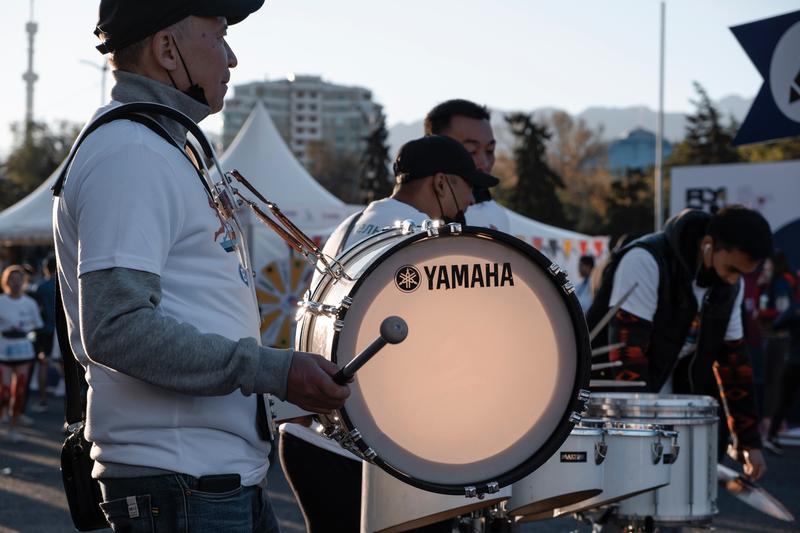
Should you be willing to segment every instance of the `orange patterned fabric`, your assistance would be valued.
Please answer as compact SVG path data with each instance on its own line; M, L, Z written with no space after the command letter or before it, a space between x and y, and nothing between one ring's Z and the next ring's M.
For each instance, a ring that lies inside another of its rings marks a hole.
M753 392L753 370L747 352L744 340L726 341L718 359L719 365L718 369L720 393L726 398L730 413L728 420L728 426L740 449L749 448L761 448L761 442L758 430L758 420Z
M623 361L623 366L614 369L614 379L626 381L649 381L649 366L646 354L649 350L652 322L645 320L626 311L619 309L609 325L609 340L611 344L625 343L624 347L612 350L609 354L609 361Z

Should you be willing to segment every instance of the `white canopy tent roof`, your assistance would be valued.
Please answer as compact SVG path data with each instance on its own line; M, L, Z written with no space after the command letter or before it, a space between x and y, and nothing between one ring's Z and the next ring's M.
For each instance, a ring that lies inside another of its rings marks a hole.
M52 194L51 189L63 167L63 161L54 172L36 189L20 201L0 213L0 242L7 244L17 244L26 245L49 244L53 243L52 216Z

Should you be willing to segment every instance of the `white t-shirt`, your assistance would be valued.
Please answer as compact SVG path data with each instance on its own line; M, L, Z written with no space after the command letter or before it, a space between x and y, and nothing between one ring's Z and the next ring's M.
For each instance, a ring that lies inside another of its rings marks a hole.
M159 275L163 297L157 311L196 328L202 333L215 333L233 340L249 337L259 339L259 314L251 279L240 265L238 253L227 253L220 244L225 238L219 219L193 167L181 153L143 125L127 121L116 121L102 126L83 142L72 164L60 199L54 203L54 230L64 302L69 317L78 317L78 277L89 272L120 267ZM159 468L197 476L225 473L240 473L244 485L258 484L266 475L269 444L259 438L256 429L256 401L238 391L226 396L206 397L187 396L158 388L88 360L81 342L79 324L69 323L70 341L76 355L87 368L87 379L91 387L88 406L87 438L95 443L91 456L104 462ZM120 105L115 102L100 111Z
M508 216L504 208L498 204L494 199L489 201L478 203L468 207L465 213L467 224L471 226L485 227L498 230L505 233L510 233L510 225Z
M387 198L371 202L361 213L355 213L344 220L334 231L326 242L323 250L327 255L335 256L338 249L344 251L361 241L385 229L393 226L395 222L410 219L419 225L423 220L431 218L429 216L406 203L390 198ZM344 234L350 226L354 217L359 217L348 236L345 245L341 245Z
M12 330L28 333L43 326L40 311L37 303L31 298L24 294L17 298L13 298L3 293L0 297L0 331L4 332ZM12 338L0 337L0 362L17 362L35 359L36 355L32 342L26 337Z

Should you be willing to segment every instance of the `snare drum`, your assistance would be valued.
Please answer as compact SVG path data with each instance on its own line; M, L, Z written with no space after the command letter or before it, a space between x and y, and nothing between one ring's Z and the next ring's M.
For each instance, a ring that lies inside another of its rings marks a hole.
M678 432L677 442L680 450L672 465L671 480L668 486L631 498L620 503L618 511L619 517L636 523L650 517L661 526L702 525L710 523L717 511L717 476L716 472L719 418L717 401L709 396L594 393L588 407L591 416L601 415L621 420L665 424Z
M572 286L561 269L524 242L494 230L425 221L421 227L408 220L356 244L337 258L347 276L325 273L302 301L295 348L322 354L341 367L377 338L380 322L389 315L401 316L408 323L408 337L400 344L387 346L357 373L344 408L320 419L327 435L400 480L427 491L471 497L494 492L520 479L544 463L567 438L588 395L589 351L588 332Z
M588 427L596 427L605 429L607 448L604 476L603 493L573 505L559 508L554 511L554 516L583 511L610 504L629 497L666 485L670 482L670 473L669 464L662 461L665 451L672 442L671 435L659 426L651 424L641 424L624 421L611 421L600 419L584 419L581 424Z
M599 494L603 488L604 463L607 450L604 429L596 427L584 427L578 424L557 452L543 465L530 475L512 485L512 496L507 505L508 513L513 516L536 515L550 511L550 518L554 509L571 505Z

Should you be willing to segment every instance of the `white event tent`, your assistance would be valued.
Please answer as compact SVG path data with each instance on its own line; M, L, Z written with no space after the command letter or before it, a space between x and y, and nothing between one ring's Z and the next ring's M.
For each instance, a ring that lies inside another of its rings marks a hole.
M286 145L264 107L258 104L230 146L220 158L223 170L237 169L268 199L276 204L300 228L321 245L342 219L362 207L343 203L320 185L300 164ZM263 319L262 336L265 344L288 346L292 344L293 328L297 300L301 299L310 280L311 268L305 260L297 255L269 228L248 215L245 230L257 276L256 286ZM574 277L577 273L578 257L588 254L600 257L606 253L608 245L607 237L593 237L546 225L507 210L510 224L510 233L538 249L565 268ZM61 170L61 165L42 185L20 202L0 213L0 242L7 244L52 244L52 195L50 189Z

